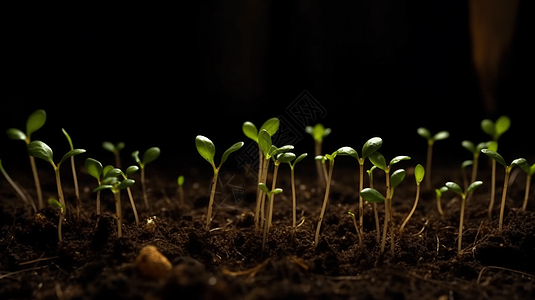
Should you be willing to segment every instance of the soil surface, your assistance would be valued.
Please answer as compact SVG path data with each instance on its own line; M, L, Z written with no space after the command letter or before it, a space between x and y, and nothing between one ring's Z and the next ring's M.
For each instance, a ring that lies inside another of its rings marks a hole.
M141 220L137 227L126 192L122 194L123 214L123 237L117 238L115 206L111 192L102 191L102 215L96 216L95 195L96 180L78 169L83 207L81 220L76 220L72 179L67 171L63 177L69 212L63 226L63 242L59 245L57 233L58 212L49 206L36 214L19 199L4 179L0 186L0 299L394 299L535 299L535 212L535 205L530 203L526 212L521 211L524 192L525 175L520 172L510 188L505 209L503 234L498 234L498 218L504 174L498 174L496 198L492 220L488 219L490 176L483 168L479 177L486 183L467 201L461 254L456 253L461 199L452 192L446 192L442 198L443 215L438 214L434 191L423 190L419 204L402 235L395 235L395 254L391 255L388 237L383 263L378 263L379 245L376 240L374 212L371 204L365 204L363 251L359 250L359 241L349 211L358 212L358 168L345 168L340 165L334 172L334 182L318 245L314 245L314 235L324 194L316 183L315 170L297 167L297 220L300 225L292 239L292 206L289 167L281 167L277 186L285 191L275 197L273 223L264 252L262 252L262 234L254 231L255 178L241 170L221 175L210 232L204 229L210 174L192 170L186 178L184 204L179 203L176 181L163 171L151 170L147 175L150 210L145 208L139 182L131 188ZM145 245L154 245L173 265L172 271L162 279L146 279L135 269L135 259ZM407 168L407 177L395 191L393 209L396 229L411 210L415 198L416 186L410 163L399 164ZM452 180L462 184L459 171L436 167L433 171L435 187ZM45 198L56 195L54 178L43 169L41 175ZM33 196L31 177L13 176ZM384 192L384 176L376 170L375 187ZM384 206L381 202L378 206L381 229L383 225Z

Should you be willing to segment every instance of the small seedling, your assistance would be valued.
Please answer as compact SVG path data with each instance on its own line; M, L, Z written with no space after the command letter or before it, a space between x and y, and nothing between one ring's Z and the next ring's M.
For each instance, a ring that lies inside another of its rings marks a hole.
M472 182L476 181L478 169L478 163L480 154L482 149L484 149L488 148L489 144L489 142L483 142L479 143L476 145L472 142L468 140L464 140L461 144L464 148L468 150L473 156L472 161L473 161L471 177L471 182Z
M147 196L145 181L145 166L159 157L160 153L160 149L157 147L151 147L145 151L143 155L142 160L140 160L139 155L139 151L133 151L132 156L136 162L139 166L141 170L141 178L142 192L145 205L146 209L150 210L149 204Z
M505 174L504 185L502 193L502 197L500 209L499 226L499 234L502 234L503 224L503 217L505 206L505 202L507 195L507 190L509 182L510 173L513 167L516 165L520 166L527 163L525 159L521 158L513 160L511 164L508 166L504 159L501 155L494 151L487 149L480 150L495 161L501 164L505 169ZM491 198L489 209L489 218L491 217L491 213L493 206L493 198Z
M443 212L441 202L441 198L443 193L449 190L448 189L448 188L444 186L439 189L435 189L436 194L437 208L438 211L440 215L443 215Z
M322 150L323 139L331 133L331 128L325 128L322 124L318 123L314 127L310 126L305 127L305 131L313 137L315 146L315 156L321 156ZM320 162L321 161L316 160L316 167L319 183L320 181L321 186L325 188L326 181L327 179L326 174L326 170L325 165Z
M100 186L93 190L96 192L107 189L112 191L115 200L116 206L117 230L117 236L118 238L122 237L122 209L120 193L121 190L131 187L135 182L133 179L124 179L123 181L119 181L119 176L125 177L122 171L119 169L109 165L104 168L102 172L103 179Z
M526 211L529 196L531 181L533 174L535 174L535 164L531 165L530 167L527 162L519 165L524 172L526 172L526 180L525 193L522 207L522 211Z
M430 131L423 127L417 129L418 134L426 139L428 144L427 151L427 155L426 166L425 168L427 173L426 180L426 187L429 191L431 188L431 169L432 163L433 145L435 141L447 139L451 135L446 131L441 131L435 134L436 135L431 135Z
M409 214L403 222L399 230L400 234L402 234L405 226L408 222L409 220L412 216L416 209L419 200L420 192L420 183L421 183L423 179L425 174L425 170L423 166L419 163L415 168L414 172L416 184L417 185L416 196L414 204L412 209Z
M259 183L259 187L269 198L271 203L273 202L274 196L275 195L280 193L284 191L283 190L279 188L275 188L270 191L269 191L267 187L264 183ZM270 227L267 223L264 226L262 249L263 252L265 250L265 246L267 239L267 235L269 231ZM269 223L271 223L270 222L272 215L273 206L271 204L268 213L268 220L265 221Z
M243 146L244 142L238 142L233 145L223 153L220 164L216 167L214 160L215 152L215 146L211 140L203 136L197 135L195 141L196 149L202 157L212 165L214 175L213 176L210 193L210 198L208 207L207 212L205 228L208 231L210 227L214 199L216 190L217 180L220 169L223 164L227 159L230 154L238 150Z
M71 162L71 166L73 177L75 191L76 201L76 212L77 220L80 220L80 214L81 202L77 176L75 163L74 159L74 155L70 157ZM62 128L63 133L67 139L71 150L74 150L73 143L71 138L67 132Z
M183 175L180 175L177 180L178 188L178 193L179 205L181 208L184 204L184 191L183 186L185 179Z
M25 194L11 178L5 170L0 159L0 171L4 176L9 183L17 193L22 200L28 205L29 205L33 208L34 212L37 212L37 209L33 201L28 198Z
M51 164L55 172L55 175L57 188L59 203L65 207L65 201L61 182L60 173L60 167L63 162L73 156L87 152L83 149L75 149L71 150L64 155L58 164L53 163L53 152L51 148L46 144L41 141L37 140L29 143L27 149L30 156L39 158L44 160ZM66 207L65 210L66 213Z
M26 133L20 130L15 128L11 128L6 131L7 135L10 139L15 140L21 140L25 141L26 145L29 145L31 141L31 135L45 124L46 120L46 112L41 109L35 111L28 117L26 125ZM44 208L43 197L37 170L34 157L30 156L29 157L32 171L38 200L38 210Z
M131 205L134 215L136 223L136 226L139 226L139 220L135 203L133 197L130 187L126 188L128 194ZM124 173L122 171L121 174L122 176L125 180L128 179L128 176L138 171L139 167L132 165L127 168Z
M492 137L493 141L497 141L502 134L506 132L510 128L511 124L511 121L509 117L505 116L501 116L494 122L489 119L484 119L481 123L481 127L484 132Z
M307 156L307 153L304 153L299 156L292 162L293 161L287 161L288 165L290 166L291 174L292 197L292 216L293 214L292 221L292 239L295 235L296 227L296 200L295 179L295 175L294 173L295 165L302 160Z
M372 205L373 205L375 223L376 225L376 242L380 244L381 233L380 228L380 224L377 207L377 203L373 201ZM367 173L369 177L369 187L373 189L374 188L373 179L373 171L377 168L374 164L368 171L367 169Z
M357 222L355 214L351 212L348 212L348 214L352 219L359 241L359 250L362 251L363 251L363 237L361 233L362 231L363 230L359 229L359 226Z
M482 185L483 181L477 181L470 184L467 189L463 192L460 186L453 182L447 182L445 185L448 189L460 195L462 199L461 204L460 221L459 225L458 242L458 256L461 252L462 238L463 229L464 215L465 207L467 194L473 192L477 188Z
M64 218L66 210L65 205L60 203L60 202L52 197L48 199L48 201L49 205L57 209L58 209L59 213L58 232L58 240L60 244L62 241L62 225Z
M289 163L296 158L295 154L288 152L283 152L293 149L293 146L290 145L275 149L272 151L279 154L274 154L273 158L275 167L274 168L272 180L272 190L276 189L277 178L278 176L278 171L280 163ZM272 217L274 201L274 193L271 193L270 196L269 209L267 225L268 225L268 229L272 226ZM263 192L266 191L262 188Z
M104 149L114 154L115 162L115 166L117 166L117 168L121 168L121 164L120 151L124 149L125 145L125 143L124 142L120 142L116 144L114 144L108 141L104 141L102 145L103 149Z
M101 184L103 168L102 164L97 160L92 158L87 158L85 161L84 165L87 172L93 177L97 180L99 187ZM97 191L96 202L96 216L100 216L101 209L100 200L100 191L101 190Z

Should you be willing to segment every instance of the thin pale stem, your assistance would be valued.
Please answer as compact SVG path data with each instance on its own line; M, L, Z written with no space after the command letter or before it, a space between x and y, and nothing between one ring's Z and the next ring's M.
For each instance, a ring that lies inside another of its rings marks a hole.
M363 236L364 232L363 231L363 200L362 196L359 192L359 232L360 236ZM363 186L364 171L363 164L364 166L364 161L363 159L359 159L359 190L360 191L362 191L364 187Z
M212 217L213 204L215 196L216 191L218 174L218 170L214 170L214 174L211 186L209 203L208 206L207 213L206 217L205 230L209 231L210 229L210 225Z
M502 198L500 208L499 227L499 234L502 234L503 230L503 218L507 193L508 186L510 175L510 170L512 170L508 167L506 167L504 185L502 193Z
M64 217L63 212L62 214L60 210L59 215L58 232L58 240L60 244L62 241L62 225Z
M75 165L74 156L71 156L71 166L73 177L75 191L76 199L76 212L77 220L80 220L80 216L81 202L78 184L77 174Z
M115 160L115 164L117 168L121 169L121 162L120 153L117 151L112 152L114 153Z
M274 202L274 198L275 194L273 192L270 196L269 210L268 213L268 223L267 221L268 228L268 232L272 225L272 219ZM279 164L275 164L275 165L272 182L272 189L270 190L274 190L276 188L276 184L278 173Z
M99 216L101 212L100 194L100 192L102 191L98 190L100 191L97 191L96 202L96 212L97 216Z
M139 220L135 203L133 197L130 187L128 187L127 190L129 198L131 204L135 219L137 227L138 225L139 227Z
M315 247L317 247L319 240L319 235L322 223L327 205L332 181L332 175L334 167L334 161L335 160L331 161L328 174L328 178L326 187L324 199L318 222L316 231L315 236L315 244L314 242Z
M327 172L324 162L323 164L320 160L316 160L316 166L318 178L319 184L320 182L321 187L326 188ZM322 142L320 141L315 140L315 156L320 156L322 151Z
M429 190L431 189L431 177L432 161L432 157L433 143L434 142L430 141L428 143L427 153L426 170L427 175L425 179L426 181L426 189Z
M356 218L354 215L351 215L351 217L353 221L354 226L356 230L357 235L359 240L359 250L362 251L363 251L363 238L361 234L359 233L361 232L359 228L357 223Z
M44 204L43 199L41 187L39 178L35 162L35 158L33 156L29 156L30 160L30 163L35 184L37 197L38 199L38 209L40 210L44 208Z
M531 177L532 177L529 173L526 178L526 182L525 191L524 199L522 209L522 211L526 211L529 196L531 181Z
M473 156L472 172L471 175L471 182L475 182L477 179L478 167L479 155L475 154Z
M263 171L263 163L264 165L263 153L261 149L259 147L259 153L258 170L257 195L256 205L254 218L255 226L255 231L258 231L260 228L260 213L262 200L261 199L263 193L261 189L258 186L262 181Z
M400 234L402 234L404 229L404 228L412 216L418 204L420 193L420 184L417 184L417 186L415 202L408 216L406 217L399 230Z
M459 256L461 252L462 242L463 224L464 222L464 214L465 208L466 196L464 195L462 195L461 207L460 218L459 228L458 239L458 256Z
M4 169L0 163L0 170L6 179L13 188L25 203L32 206L34 212L37 212L37 209L33 201L29 199L28 198L24 193L18 186L11 178Z
M376 242L379 243L380 243L381 237L380 222L378 214L377 205L378 204L374 202L373 205L374 215L376 227ZM372 189L374 188L373 183L373 177L372 173L370 173L369 184Z
M295 182L294 169L292 165L291 167L291 175L292 195L292 239L294 238L296 230L296 197Z
M147 210L150 210L148 199L146 191L145 180L145 171L144 167L141 167L141 178L142 192L145 205Z
M179 186L178 190L179 198L179 205L181 208L184 204L184 191L183 186Z
M437 196L436 201L437 199L437 209L440 215L443 215L443 212L441 204L441 196Z
M117 237L120 238L122 237L122 212L121 203L120 190L116 190L118 191L113 191L115 199L116 208L117 228Z
M495 198L495 194L496 168L496 161L492 159L491 166L492 164L491 177L491 188L490 201L488 210L488 214L489 220L492 220L492 209L494 205Z

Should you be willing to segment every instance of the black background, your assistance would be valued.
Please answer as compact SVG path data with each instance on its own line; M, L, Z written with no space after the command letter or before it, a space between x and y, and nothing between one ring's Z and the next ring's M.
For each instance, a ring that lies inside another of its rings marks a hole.
M500 151L508 161L521 156L533 159L531 114L533 52L530 13L525 1L520 2L513 42L507 54L496 90L497 110L488 112L482 103L471 58L467 3L459 1L417 3L413 1L353 1L349 3L301 1L222 3L211 1L151 1L144 4L120 4L74 1L67 4L22 4L1 9L1 83L0 128L24 128L27 116L37 108L45 109L48 115L47 124L32 137L49 143L55 151L57 161L69 148L61 132L62 126L70 133L76 147L88 149L88 155L111 164L111 156L100 148L102 140L123 141L127 144L124 155L158 145L162 150L161 164L177 169L177 175L185 166L206 164L195 151L194 137L200 133L214 140L219 155L230 145L241 140L249 142L240 130L243 121L251 121L259 126L270 117L288 115L287 109L306 90L325 110L325 115L315 119L334 131L325 141L324 152L331 152L342 146L353 146L358 150L369 137L382 136L384 156L411 155L423 164L426 142L416 134L416 127L425 126L433 131L449 130L452 138L436 143L436 162L458 162L471 157L459 144L464 138L479 142L487 139L479 127L480 120L506 114L512 118L512 128L501 139ZM27 161L20 152L24 143L8 140L3 134L0 138L0 155L5 165L26 167ZM311 138L302 131L302 138L295 143L297 153L313 151Z

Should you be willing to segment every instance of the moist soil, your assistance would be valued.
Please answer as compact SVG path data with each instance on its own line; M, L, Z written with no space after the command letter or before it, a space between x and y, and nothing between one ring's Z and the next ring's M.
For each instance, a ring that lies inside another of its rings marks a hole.
M348 210L358 214L358 169L337 167L319 242L316 248L313 241L324 193L317 183L314 169L297 168L297 220L300 225L292 239L292 207L289 170L285 166L280 169L277 186L286 190L275 197L273 221L264 253L262 250L262 234L254 231L255 177L242 171L224 174L219 185L210 232L204 229L210 174L192 170L186 178L184 204L180 203L175 179L167 177L168 171L151 170L146 176L150 209L145 208L139 180L132 190L140 218L140 225L136 226L127 194L123 192L123 237L116 238L115 206L111 191L102 191L102 214L97 216L93 190L97 183L80 168L79 175L83 215L77 221L72 177L67 173L62 177L69 210L63 225L63 242L59 245L57 234L58 212L49 206L36 214L19 200L6 181L1 184L0 299L129 299L453 299L535 299L535 222L535 205L529 204L526 212L521 211L524 192L525 175L521 172L509 189L505 210L503 234L498 234L498 220L503 178L498 174L496 198L491 221L488 216L490 184L485 184L467 201L461 254L456 253L461 199L452 192L446 192L442 198L443 215L438 214L434 191L426 190L423 182L420 202L402 235L395 235L395 254L391 254L389 237L382 262L378 263L379 245L376 241L375 221L372 204L365 204L363 250L359 250L359 240ZM146 279L135 269L135 258L145 245L154 245L173 265L172 272L160 279ZM393 204L395 227L399 226L412 208L416 192L413 170L407 168L407 177L395 191ZM432 181L437 188L447 181L462 182L459 172L446 168L434 168ZM54 178L43 170L41 174L45 199L56 194ZM30 175L19 180L29 194L34 195ZM384 176L376 171L375 188L384 192ZM379 203L378 210L382 230L385 205ZM491 175L482 170L479 178L488 183ZM149 217L157 227L149 226Z

